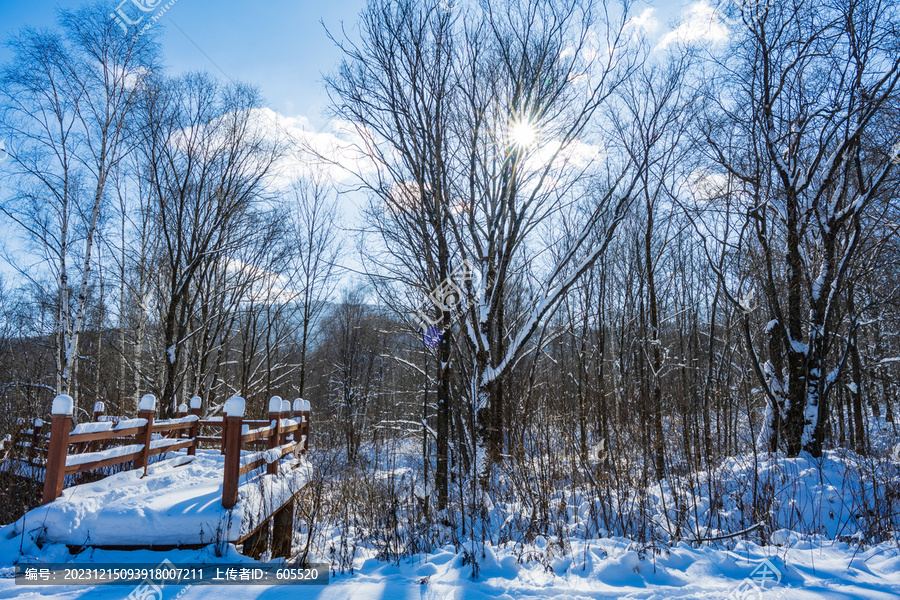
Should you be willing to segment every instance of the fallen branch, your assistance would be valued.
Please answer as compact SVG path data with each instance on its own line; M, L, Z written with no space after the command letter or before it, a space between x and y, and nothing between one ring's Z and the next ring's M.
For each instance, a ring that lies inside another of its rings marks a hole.
M764 522L760 522L746 529L733 533L707 538L697 538L690 543L697 543L710 542L733 538L744 535L764 527Z

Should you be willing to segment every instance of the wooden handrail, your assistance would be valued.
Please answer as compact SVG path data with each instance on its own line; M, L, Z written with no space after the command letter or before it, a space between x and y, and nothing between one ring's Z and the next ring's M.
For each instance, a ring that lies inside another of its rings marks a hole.
M142 469L146 476L150 457L167 452L186 449L189 455L194 455L201 442L219 443L225 458L223 477L222 505L229 509L237 503L239 478L266 463L266 474L277 474L280 460L289 455L308 451L309 405L301 400L294 401L294 411L288 403L274 397L270 403L270 420L243 420L243 400L239 399L241 410L236 412L237 403L232 403L230 415L226 412L224 420L200 420L200 398L191 398L190 414L198 418L184 422L155 422L155 399L148 395L141 399L138 416L144 423L129 427L73 433L71 428L74 403L69 396L59 396L54 401L50 435L41 434L42 422L36 422L29 447L24 446L22 439L16 446L29 449L29 464L46 467L42 504L50 503L62 494L65 476L131 462L134 469ZM105 442L132 438L135 452L66 465L70 445L83 459L91 458L87 452L93 442ZM281 448L280 456L276 460L263 456L241 466L241 451L243 444L265 443L269 450ZM199 436L201 426L223 427L222 436ZM151 441L154 433L174 438L155 446ZM103 414L102 402L94 405L95 423ZM243 425L260 426L247 433L242 433ZM185 406L181 405L178 412L181 419L185 416ZM284 423L292 414L295 423ZM35 455L43 455L47 458L40 462ZM47 440L44 448L37 442ZM189 437L182 437L184 431Z
M93 441L101 441L112 440L134 436L140 433L145 427L129 427L131 428L115 429L99 432L90 432L74 434L70 434L69 439L70 444Z

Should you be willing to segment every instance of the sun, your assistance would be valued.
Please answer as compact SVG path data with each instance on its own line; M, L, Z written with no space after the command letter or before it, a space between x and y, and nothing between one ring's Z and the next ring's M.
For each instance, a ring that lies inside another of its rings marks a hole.
M537 136L537 132L533 124L527 121L518 121L511 126L510 133L510 137L513 144L519 147L526 148L532 145L535 141Z

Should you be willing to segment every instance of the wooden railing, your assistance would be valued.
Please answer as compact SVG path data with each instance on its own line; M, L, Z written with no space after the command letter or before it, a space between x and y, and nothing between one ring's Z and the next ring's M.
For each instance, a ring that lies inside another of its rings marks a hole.
M225 457L222 505L229 509L237 503L239 477L267 463L267 474L277 474L281 459L290 454L297 456L308 451L309 419L309 403L298 398L293 405L276 396L270 400L268 420L244 420L244 399L236 397L226 401L224 419L200 420L200 397L191 398L190 414L185 404L179 405L177 418L164 421L155 421L155 397L146 394L140 401L137 419L123 419L116 423L102 420L103 404L98 402L94 408L94 422L79 424L72 430L72 415L74 404L71 397L62 394L53 401L49 439L40 432L44 424L36 420L29 445L11 441L29 452L28 463L35 466L43 464L45 471L42 505L51 502L60 496L64 487L65 476L130 462L133 469L142 469L145 476L150 457L160 454L185 449L188 455L195 455L200 444L206 442L219 446ZM266 444L266 450L242 457L242 447L246 444ZM222 436L200 436L202 426L223 428ZM130 438L134 438L131 445L112 446ZM15 435L21 440L22 424ZM257 428L244 432L244 425ZM153 439L153 434L162 434L162 438ZM47 442L45 450L42 446L43 441ZM296 420L291 420L292 411Z

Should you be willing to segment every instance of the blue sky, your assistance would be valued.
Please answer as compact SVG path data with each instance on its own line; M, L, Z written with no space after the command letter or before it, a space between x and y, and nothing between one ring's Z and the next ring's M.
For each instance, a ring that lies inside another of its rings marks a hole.
M279 126L294 133L307 132L328 142L330 128L326 112L328 101L322 82L323 75L332 71L341 55L326 35L324 24L339 37L342 22L351 36L355 36L357 18L367 0L174 0L174 4L159 19L163 58L172 74L193 70L206 70L220 77L258 85ZM662 41L676 37L692 40L720 40L727 35L707 0L655 0L632 7L635 26ZM89 0L0 0L0 40L5 41L23 26L55 27L57 7L76 8ZM156 15L170 0L124 0L156 7L149 15ZM0 65L10 59L13 54L4 45L0 47ZM0 245L14 243L0 223ZM349 204L345 207L345 217L352 223L356 208ZM0 275L8 269L0 258ZM711 0L726 2L740 0Z
M332 30L339 30L341 21L349 28L354 27L358 13L364 5L364 0L333 1L285 0L177 0L159 21L164 27L162 42L165 61L172 71L207 70L217 75L258 84L272 109L289 116L306 116L313 124L321 124L323 109L328 101L321 82L322 72L329 72L339 57L338 52L326 36L321 20ZM82 4L84 0L0 0L0 36L4 41L23 25L54 26L56 7L74 8ZM0 51L0 63L8 60L11 54L5 46Z
M211 71L220 76L257 84L272 109L286 116L307 118L316 130L323 126L327 98L321 82L322 74L331 71L340 55L327 36L321 21L331 30L339 32L342 20L349 30L354 30L358 15L366 0L176 0L159 21L164 29L161 40L166 63L174 73L194 69ZM75 8L86 0L0 0L0 36L4 41L23 25L50 26L54 24L56 7ZM657 35L663 35L672 29L672 21L680 14L690 15L695 3L672 0L657 0L649 4L635 6L634 13L638 18L651 21ZM142 0L149 5L165 6L168 0ZM11 56L4 46L0 51L0 64ZM649 5L657 8L648 12Z

